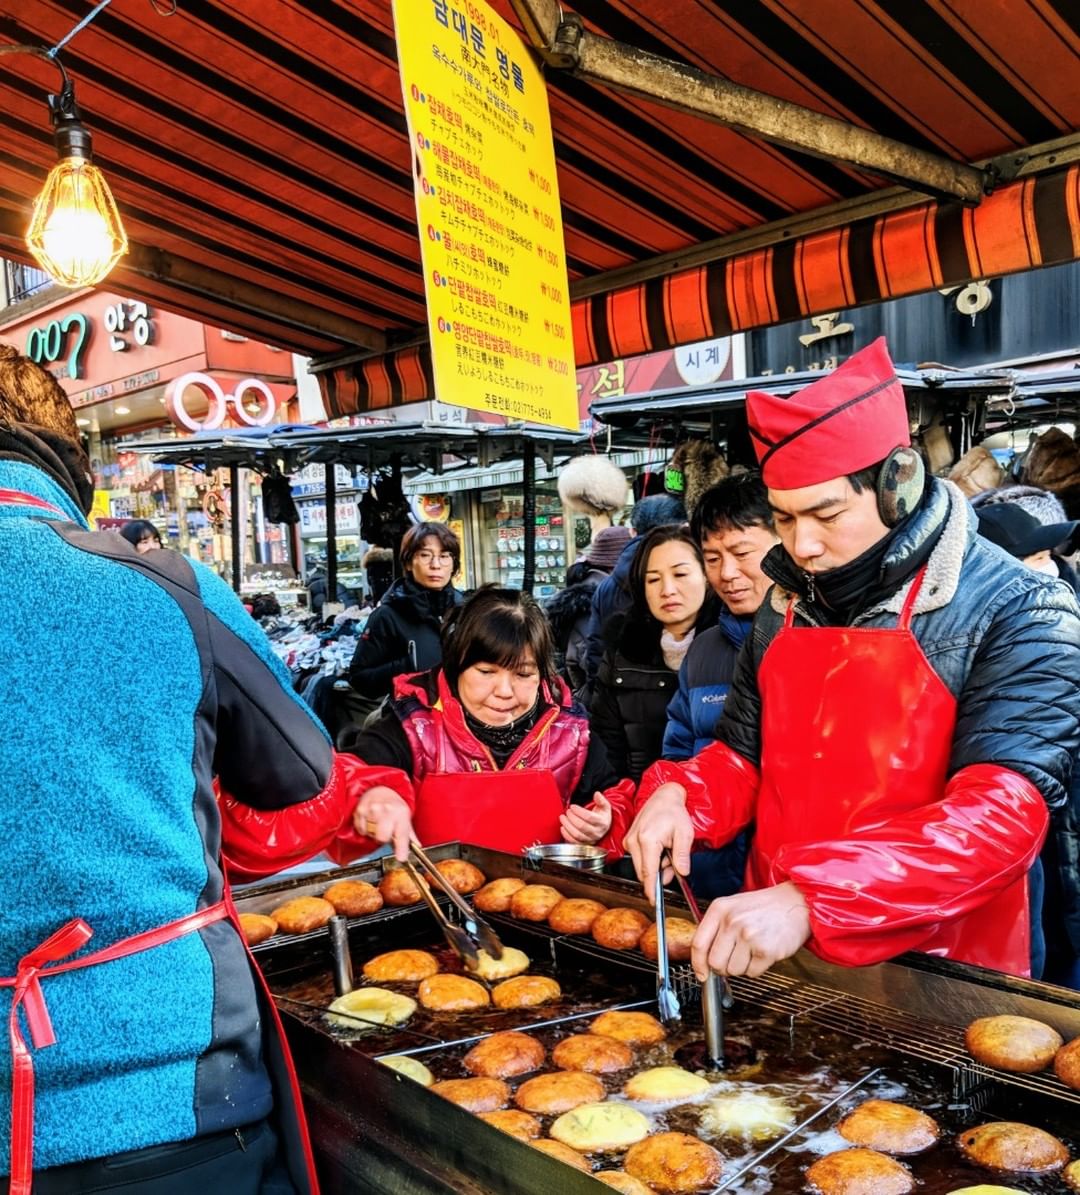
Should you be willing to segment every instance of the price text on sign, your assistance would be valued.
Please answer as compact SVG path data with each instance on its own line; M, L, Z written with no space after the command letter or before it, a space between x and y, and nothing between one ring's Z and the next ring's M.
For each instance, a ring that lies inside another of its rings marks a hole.
M414 163L414 178L437 397L448 403L576 430L578 423L575 370L562 223L546 89L539 70L515 31L481 0L393 0L399 62Z

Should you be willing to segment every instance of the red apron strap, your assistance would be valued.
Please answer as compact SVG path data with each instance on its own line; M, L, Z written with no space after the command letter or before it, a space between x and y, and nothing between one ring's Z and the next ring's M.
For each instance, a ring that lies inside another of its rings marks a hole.
M219 902L193 914L120 941L100 951L66 962L59 961L85 945L93 935L90 926L81 919L72 920L20 959L15 977L0 977L0 988L14 988L9 1017L9 1042L12 1059L12 1090L10 1180L9 1195L30 1195L33 1169L33 1131L34 1075L32 1055L22 1033L19 1017L20 1006L24 1009L34 1047L39 1049L55 1044L55 1037L39 981L53 975L96 965L131 955L197 931L227 916L225 902Z
M909 630L914 606L918 597L928 566L924 564L916 574L903 604L897 626L898 630Z
M789 629L793 626L794 620L794 614L797 596L793 593L789 598L786 608L784 622L784 628Z

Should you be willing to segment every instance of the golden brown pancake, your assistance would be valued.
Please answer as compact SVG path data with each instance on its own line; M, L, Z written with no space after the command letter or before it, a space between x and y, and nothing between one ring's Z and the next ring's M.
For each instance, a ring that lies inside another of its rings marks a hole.
M1055 1030L1041 1022L1023 1016L1001 1015L977 1019L968 1026L965 1035L965 1043L968 1050L977 1061L997 1069L1021 1073L1034 1073L1049 1066L1062 1043L1062 1038Z
M477 1043L464 1057L463 1064L470 1073L487 1077L506 1078L536 1071L544 1064L545 1052L540 1042L524 1033L516 1031L507 1031L493 1034Z
M693 922L677 917L665 917L665 923L667 938L667 951L669 960L673 962L681 962L690 960L692 943L696 928ZM640 940L639 947L645 957L655 961L658 957L658 937L655 921L647 927Z
M935 1144L940 1136L940 1129L937 1123L925 1113L899 1103L876 1099L868 1099L840 1121L837 1127L840 1135L855 1145L894 1155L908 1155L922 1152Z
M652 1189L622 1170L608 1170L594 1173L593 1177L625 1195L653 1195Z
M525 881L517 878L508 877L494 880L488 883L475 894L474 901L475 907L483 912L505 913L509 911L512 898L515 893L526 886Z
M417 903L422 899L420 891L405 870L400 868L396 868L387 872L383 877L379 886L379 891L385 903L391 906L405 906Z
M1080 1091L1080 1036L1061 1047L1056 1053L1054 1059L1054 1070L1059 1079L1068 1086Z
M562 1143L548 1138L529 1142L532 1147L546 1153L562 1162L579 1170L586 1172L590 1172L590 1166L579 1153Z
M323 894L323 898L333 905L338 914L350 917L361 916L375 912L383 907L383 898L378 889L371 884L356 880L342 880L330 886Z
M515 1104L523 1110L541 1115L560 1115L582 1104L601 1102L606 1094L602 1082L594 1076L579 1072L560 1071L540 1075L524 1082L517 1090L514 1097Z
M612 1038L630 1045L643 1045L654 1044L667 1038L667 1032L659 1021L649 1013L637 1011L609 1011L600 1015L590 1026L591 1033Z
M633 1062L633 1052L624 1042L590 1033L571 1036L558 1043L552 1053L552 1062L561 1069L581 1071L594 1074L608 1074L629 1068Z
M239 918L241 930L248 945L253 946L265 941L276 933L278 928L277 922L272 917L260 914L240 913Z
M511 898L510 911L515 918L532 922L546 921L552 910L563 898L553 887L541 884L530 884L515 892Z
M496 985L492 991L492 999L497 1007L506 1009L532 1007L557 1000L561 997L561 988L555 980L547 977L520 975Z
M539 1137L542 1130L539 1120L525 1112L515 1109L504 1109L480 1114L479 1118L508 1134L521 1140L530 1142Z
M490 997L486 988L475 981L464 976L451 974L437 974L423 980L418 990L418 999L424 1007L434 1011L459 1011L484 1007L490 1003Z
M563 899L553 908L548 918L548 924L559 933L576 934L581 935L588 934L596 917L605 911L605 906L598 901L581 898Z
M636 947L649 924L648 918L638 910L627 908L612 908L599 915L593 922L591 930L592 936L597 943L605 947L618 950L628 950Z
M963 1132L956 1138L960 1149L968 1158L980 1165L994 1170L1022 1173L1044 1173L1061 1169L1069 1160L1069 1152L1061 1141L1039 1128L1016 1122L994 1121Z
M722 1158L714 1148L698 1138L675 1132L662 1132L649 1137L630 1148L624 1160L625 1171L658 1192L668 1195L711 1190L721 1178Z
M906 1166L885 1154L862 1148L853 1148L824 1156L806 1170L807 1188L823 1195L905 1195L915 1189L915 1181Z
M462 894L470 894L482 888L486 881L486 877L481 870L468 861L457 859L445 859L436 863L436 868L447 882L458 892Z
M434 1084L430 1090L473 1113L490 1112L507 1107L510 1097L510 1090L506 1083L498 1079L485 1077L478 1077L466 1079L446 1080Z
M392 951L376 956L364 964L363 971L365 978L375 982L417 983L437 973L439 969L438 961L432 954L421 950L404 949Z
M336 912L333 905L319 897L299 897L288 901L272 911L271 916L281 932L292 934L300 934L324 927Z

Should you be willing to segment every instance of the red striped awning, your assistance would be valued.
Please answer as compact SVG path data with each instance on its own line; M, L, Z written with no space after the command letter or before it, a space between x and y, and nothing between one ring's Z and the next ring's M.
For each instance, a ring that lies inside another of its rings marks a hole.
M335 357L357 349L363 329L405 344L424 326L424 304L407 141L396 66L390 0L180 0L175 17L162 16L145 0L115 0L62 51L100 162L113 188L137 253L108 286L303 353ZM823 161L559 71L547 72L571 281L591 294L574 306L579 363L674 343L1077 256L1075 180L1068 173L1048 174L1003 188L974 211L933 203L729 257L638 284L620 284L624 272L732 235L790 221L883 191L890 183L839 161ZM1025 152L1080 130L1080 5L1065 0L566 0L589 30L963 162ZM43 96L57 85L53 69L31 58L5 56L0 64L0 252L17 257L30 203L53 157ZM343 366L327 384L333 403L343 411L395 403L426 389L431 370L419 348L364 366ZM89 11L86 0L0 0L0 42L53 44ZM514 21L508 0L494 0L499 13ZM1065 142L1063 164L1077 155Z

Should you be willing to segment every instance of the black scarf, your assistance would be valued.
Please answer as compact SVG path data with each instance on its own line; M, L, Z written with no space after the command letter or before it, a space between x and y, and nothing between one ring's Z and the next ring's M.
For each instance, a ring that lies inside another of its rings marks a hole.
M931 483L929 477L923 498L915 510L857 558L839 567L814 575L799 568L781 545L776 545L762 560L762 571L787 591L796 593L812 610L821 622L837 626L850 625L860 613L886 600L901 588L929 558L944 529L945 518L898 561L890 561L889 556L897 541L908 534L912 521L920 516Z
M9 460L28 464L43 471L61 486L82 512L89 513L93 500L93 482L88 472L88 461L81 447L55 432L33 424L21 423L10 424L0 422L0 460Z
M512 722L502 726L491 726L480 721L463 708L466 724L471 733L488 748L498 768L502 769L540 717L542 706L539 696L532 709Z

